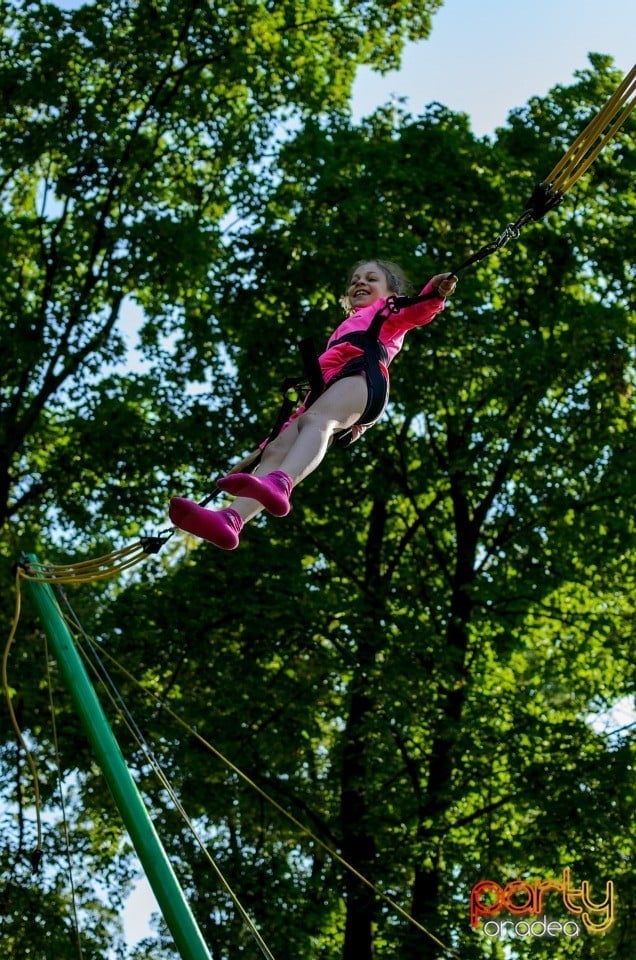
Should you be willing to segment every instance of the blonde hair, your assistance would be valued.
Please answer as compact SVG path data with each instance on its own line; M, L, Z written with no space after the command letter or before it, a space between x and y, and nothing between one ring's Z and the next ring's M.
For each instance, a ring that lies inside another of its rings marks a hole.
M351 313L353 309L349 300L348 291L353 277L358 269L365 264L369 263L373 263L377 265L384 275L390 292L398 296L402 296L407 294L411 285L402 268L394 262L377 259L363 259L356 262L349 271L345 293L341 299L341 302L347 314Z

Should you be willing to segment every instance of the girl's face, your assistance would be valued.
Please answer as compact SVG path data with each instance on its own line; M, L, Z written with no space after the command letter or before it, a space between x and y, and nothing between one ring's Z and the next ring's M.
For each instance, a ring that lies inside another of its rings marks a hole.
M372 261L361 264L356 268L350 279L347 296L352 309L369 306L379 299L386 298L393 292L389 288L385 273L376 262Z

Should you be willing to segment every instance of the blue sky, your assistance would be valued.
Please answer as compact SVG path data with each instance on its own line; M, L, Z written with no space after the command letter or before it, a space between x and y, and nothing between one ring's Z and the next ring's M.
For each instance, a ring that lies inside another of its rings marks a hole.
M394 95L407 96L409 109L416 114L429 102L438 101L453 110L469 113L474 133L485 136L504 123L510 110L525 104L531 96L544 94L557 83L571 84L574 72L587 67L589 51L612 55L617 67L627 74L636 61L636 2L631 0L459 0L445 0L444 5L434 17L430 39L407 46L401 70L382 77L365 68L360 70L353 97L354 116L357 121Z

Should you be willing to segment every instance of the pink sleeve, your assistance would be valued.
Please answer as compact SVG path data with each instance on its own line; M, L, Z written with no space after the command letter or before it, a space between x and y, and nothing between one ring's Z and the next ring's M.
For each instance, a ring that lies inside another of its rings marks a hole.
M446 299L436 294L421 302L402 308L395 318L396 326L404 331L411 329L416 326L422 326L432 321L436 315L445 309ZM430 280L420 291L420 295L430 294L435 288Z
M408 327L424 325L432 321L437 314L444 310L446 303L445 298L437 294L424 301L411 307L406 308L405 313L408 318L407 323ZM420 290L420 295L431 293L435 289L431 280Z
M445 299L436 295L419 303L403 308L396 314L390 316L383 325L380 338L387 350L390 363L400 350L406 333L413 328L423 326L431 322L437 314L445 308ZM430 281L420 292L425 295L434 289Z

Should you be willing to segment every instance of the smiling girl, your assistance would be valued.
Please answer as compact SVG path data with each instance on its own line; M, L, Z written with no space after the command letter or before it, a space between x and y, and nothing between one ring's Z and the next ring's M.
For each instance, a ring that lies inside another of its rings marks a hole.
M318 467L334 439L345 435L353 441L382 415L388 401L389 378L388 367L401 348L406 334L410 329L428 324L445 306L445 298L453 293L458 278L448 273L432 277L421 292L429 299L402 308L384 319L378 335L371 337L368 332L374 318L390 296L402 296L406 291L406 281L400 268L389 262L374 260L359 262L351 272L343 302L348 315L330 337L325 350L318 359L325 387L318 397L309 399L294 413L277 437L265 445L259 465L253 473L234 472L220 479L217 487L236 498L230 507L213 511L184 498L176 497L170 501L170 518L176 526L227 550L236 549L243 525L264 509L276 517L285 516L291 508L290 499L293 488Z

